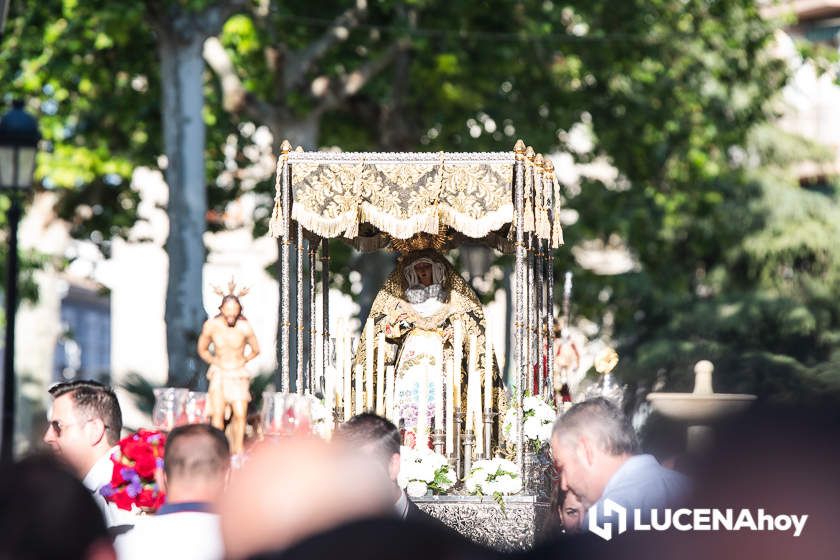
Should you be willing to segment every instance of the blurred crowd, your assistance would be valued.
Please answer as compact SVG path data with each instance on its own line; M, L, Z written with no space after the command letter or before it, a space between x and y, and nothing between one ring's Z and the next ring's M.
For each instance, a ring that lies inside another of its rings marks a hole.
M556 473L548 521L538 529L538 545L516 554L490 550L465 538L417 507L397 484L400 467L400 432L391 422L373 414L360 414L339 427L331 441L304 437L262 442L251 449L243 466L232 470L229 442L219 429L203 423L177 427L166 436L162 461L153 463L156 479L167 499L154 513L139 514L119 508L101 492L115 474L111 457L118 449L122 424L119 403L112 389L93 382L73 382L53 386L49 424L44 439L51 452L40 452L2 466L0 477L0 559L177 559L312 558L477 559L504 558L840 558L840 435L837 410L796 410L760 407L717 429L717 444L701 456L679 461L680 473L643 451L623 412L602 398L578 403L556 420L550 445ZM703 531L625 532L608 541L586 530L591 517L603 526L604 504L609 500L640 510L644 519L655 509L667 507L760 508L774 514L807 515L807 526L798 538L788 531Z

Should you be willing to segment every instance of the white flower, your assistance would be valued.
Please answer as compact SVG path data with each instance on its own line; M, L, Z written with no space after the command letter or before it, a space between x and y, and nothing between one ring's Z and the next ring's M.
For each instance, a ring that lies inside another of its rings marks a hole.
M425 483L418 481L412 481L408 483L406 488L406 492L409 496L414 498L423 496L428 492L428 487Z
M423 495L431 485L436 492L446 491L455 484L457 480L445 457L430 450L418 450L402 447L400 470L397 481L399 486L406 489L414 484L414 491L418 491L421 483L426 489L419 495Z

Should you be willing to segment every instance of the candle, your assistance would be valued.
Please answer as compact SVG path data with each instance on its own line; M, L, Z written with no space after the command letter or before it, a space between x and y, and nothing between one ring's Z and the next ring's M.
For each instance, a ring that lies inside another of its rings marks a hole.
M443 414L444 408L444 399L443 395L444 383L444 375L435 375L434 386L435 393L434 396L435 409L434 418L434 427L435 431L441 431L444 427L444 418Z
M463 343L464 338L463 331L463 324L460 319L454 321L453 332L453 383L455 404L455 408L461 410L461 374Z
M477 336L473 333L469 336L468 359L467 396L467 403L466 430L474 431L473 424L476 412L475 390L479 382L477 379Z
M420 379L420 386L418 408L417 425L416 442L415 449L424 449L428 448L428 390L429 384L428 367L423 367Z
M366 395L365 404L366 410L373 410L374 404L373 400L374 394L373 390L374 376L374 346L373 321L369 319L366 323L365 328L365 363Z
M350 362L348 358L350 351L350 338L345 335L341 337L342 342L341 347L342 354L339 358L342 364L343 396L344 421L347 421L352 415L351 403L352 385L352 374Z
M395 371L394 366L388 366L386 369L386 388L385 403L386 417L395 423L395 397L394 393L395 389L394 385L395 379Z
M454 452L454 426L453 417L454 413L453 384L453 365L451 361L446 364L446 380L445 384L446 396L446 426L445 430L446 444L446 456L451 456Z
M485 333L485 366L484 389L484 408L486 412L493 408L493 399L492 395L493 387L493 369L494 357L491 340L491 335L488 327Z
M324 390L324 395L326 407L329 411L331 415L334 411L335 401L335 379L336 381L335 368L332 366L326 366L324 370L324 381L325 385Z
M376 414L382 416L385 414L384 392L385 387L385 335L383 331L377 337L376 360Z
M481 371L476 364L474 399L474 417L476 444L474 449L477 454L481 454L483 447L483 430L482 393L482 386ZM472 338L476 345L476 361L477 363L480 350L478 346L477 336ZM486 342L485 344L485 357L486 355Z
M355 397L354 408L355 414L362 413L364 404L362 398L363 396L363 389L362 385L363 375L363 370L361 364L357 364L355 368Z

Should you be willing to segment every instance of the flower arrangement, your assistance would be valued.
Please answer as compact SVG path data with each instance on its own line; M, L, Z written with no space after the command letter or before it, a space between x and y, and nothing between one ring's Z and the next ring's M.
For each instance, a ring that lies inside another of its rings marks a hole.
M163 468L163 461L166 438L164 432L141 430L119 441L119 451L114 452L111 457L113 468L111 482L100 489L101 495L108 501L116 504L118 508L130 511L154 512L163 504L165 496L162 490L158 487L155 477L156 471Z
M419 497L425 495L430 490L436 494L442 494L449 490L457 481L456 477L446 458L442 455L429 450L415 449L401 446L401 455L400 472L398 478L398 484L411 497Z
M553 408L539 397L528 396L523 399L523 427L524 437L532 446L535 452L539 452L544 445L549 441L557 414ZM506 413L503 420L502 430L507 442L513 441L518 427L516 415L517 409L512 407Z
M492 495L504 512L504 504L502 496L518 493L522 488L522 479L517 466L514 462L501 458L479 460L474 462L470 471L465 480L465 489L472 495Z

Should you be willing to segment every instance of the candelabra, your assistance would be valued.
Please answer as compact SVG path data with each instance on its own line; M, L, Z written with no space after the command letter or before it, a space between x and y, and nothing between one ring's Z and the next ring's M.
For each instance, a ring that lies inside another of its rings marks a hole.
M445 431L442 429L435 429L433 432L433 445L435 452L442 455L444 454L445 436Z
M475 443L475 436L473 430L469 429L465 429L463 437L464 443L464 475L469 477L472 465L472 454Z

